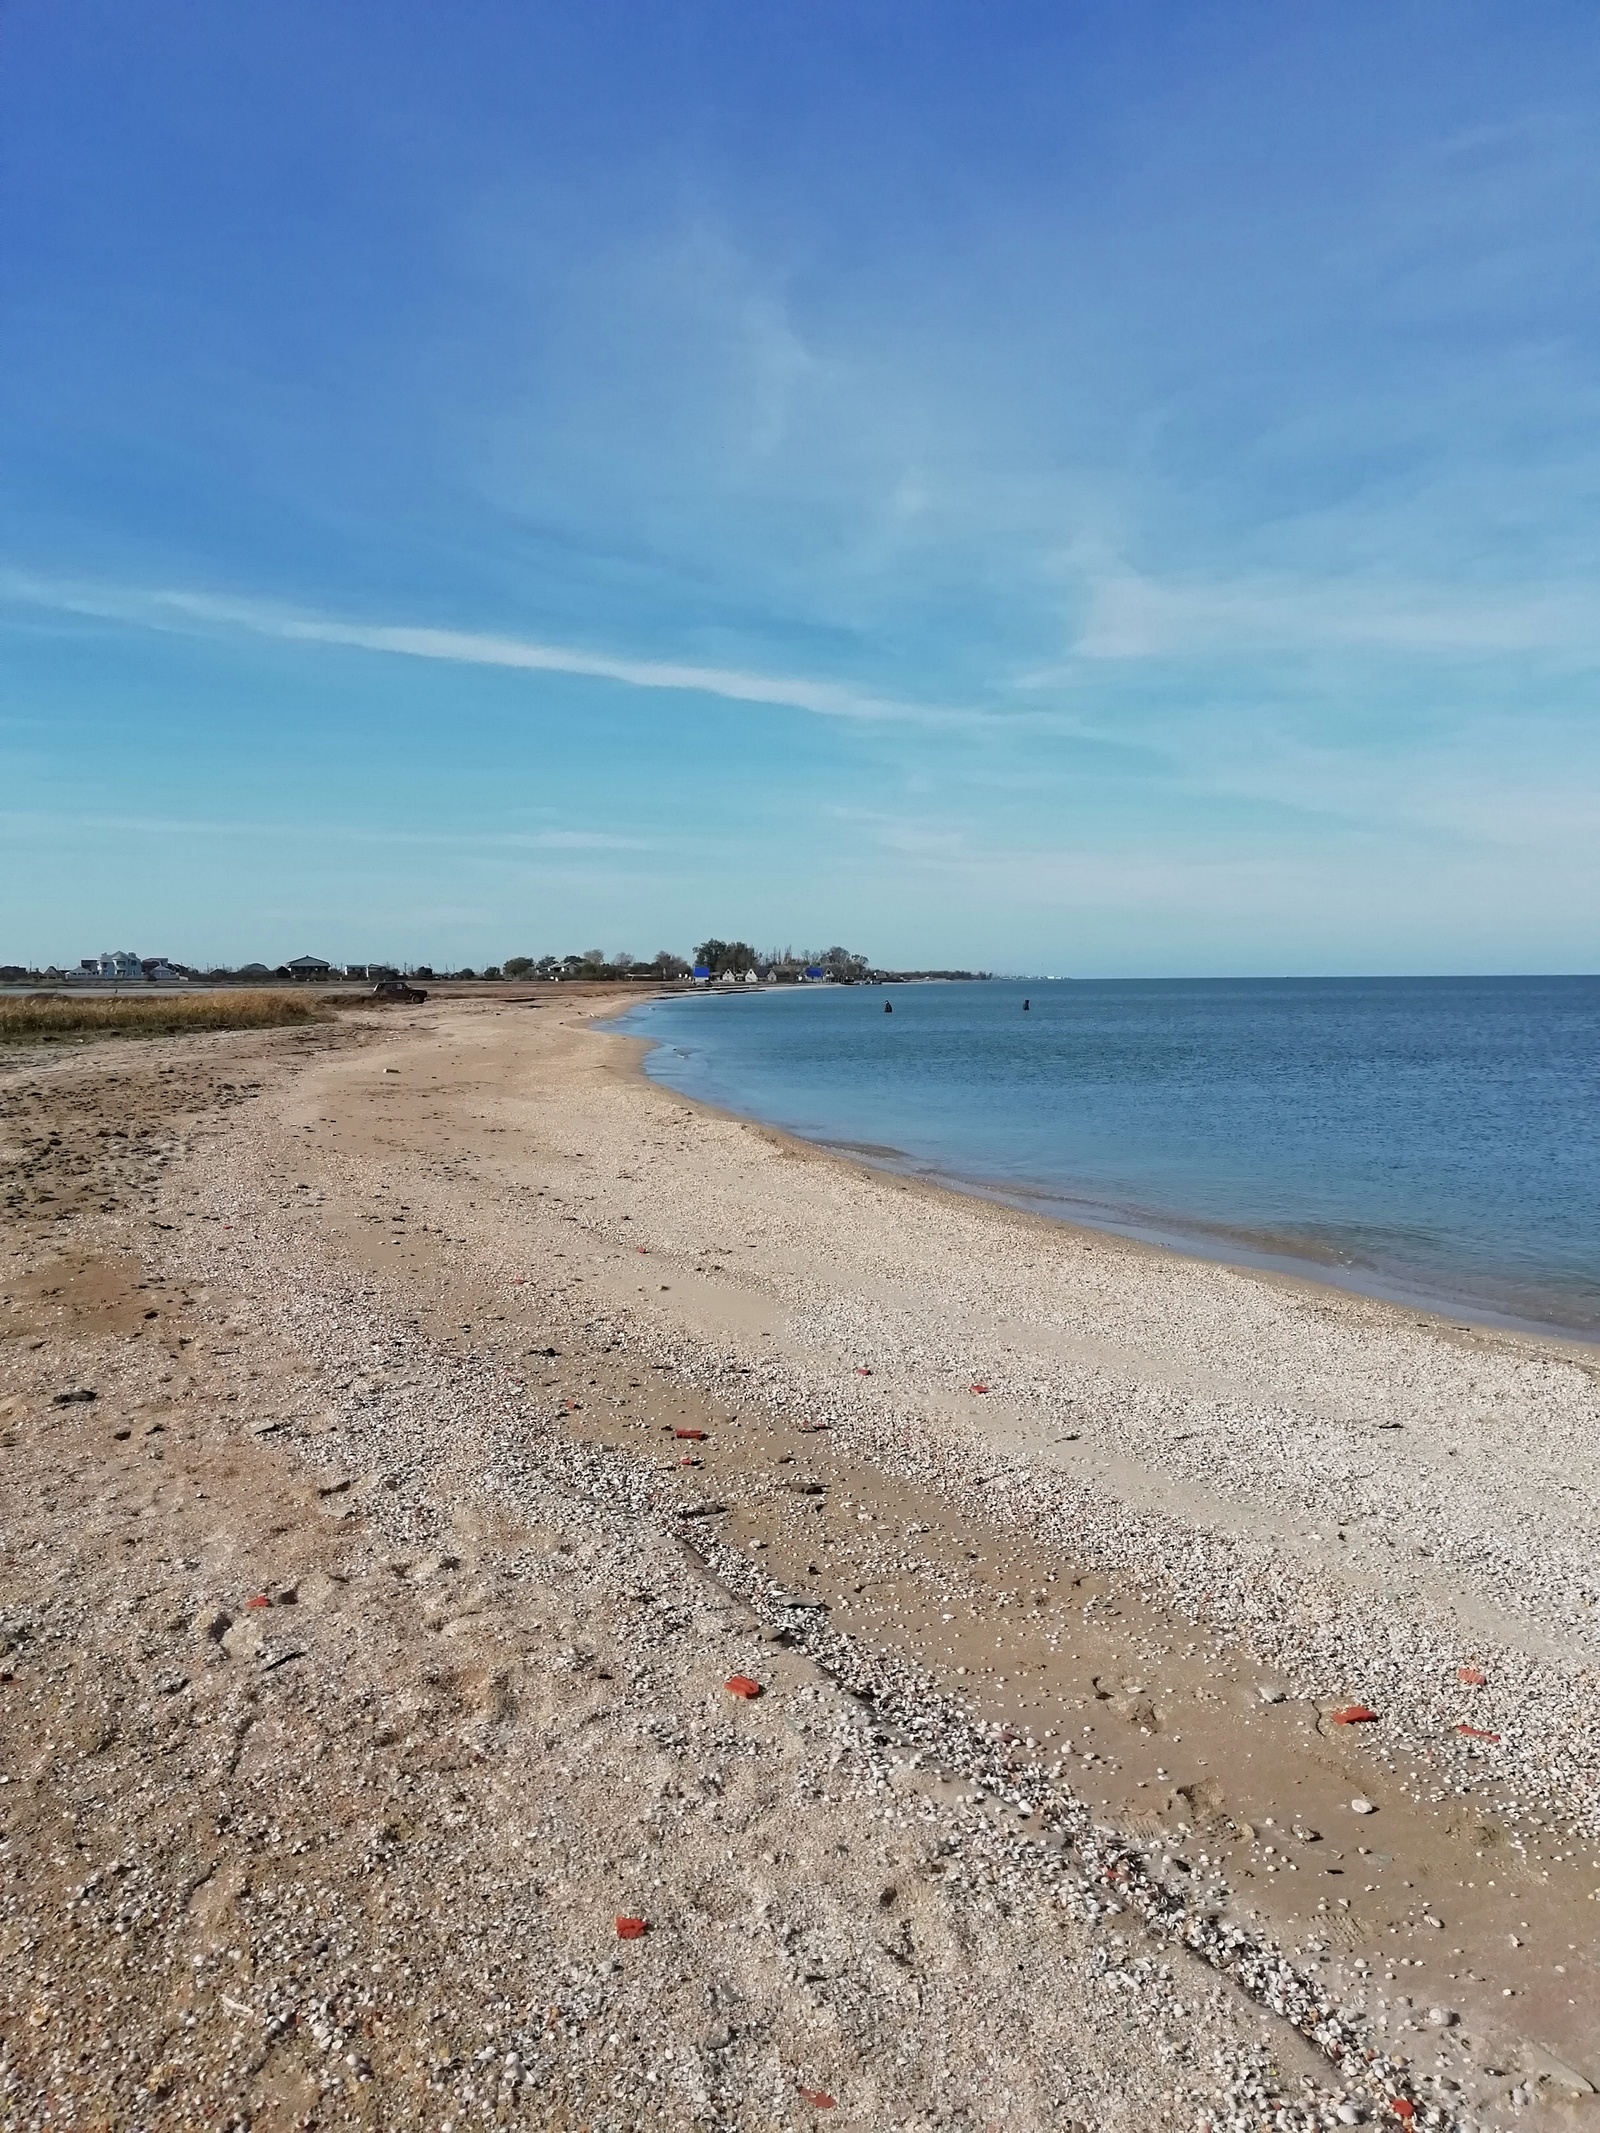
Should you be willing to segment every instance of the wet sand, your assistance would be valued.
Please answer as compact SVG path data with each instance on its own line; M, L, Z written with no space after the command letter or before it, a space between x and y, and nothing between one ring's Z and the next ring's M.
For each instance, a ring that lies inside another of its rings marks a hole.
M1413 2096L1421 2123L1500 2123L1594 2108L1595 1809L1594 1362L1558 1344L1465 1330L1336 1293L1173 1257L876 1173L654 1089L585 1001L555 987L534 1001L432 1002L314 1036L186 1040L6 1066L0 1080L13 1232L5 1277L6 1622L26 1617L5 1710L13 2037L8 2108L19 2125L94 2087L68 2040L97 1997L124 1995L116 2050L145 2058L163 2123L213 2123L196 2098L253 2094L253 2123L426 2123L492 2104L531 2124L809 2123L825 2090L850 2124L1166 2124L1351 2123ZM169 1824L146 1923L64 1932L57 1906L140 1844L156 1770ZM332 1928L296 1938L292 1865L243 1813L242 1787L265 1823L320 1849ZM180 1890L193 1856L284 1901L273 1936ZM461 1890L521 1951L496 1983ZM636 1960L612 1929L642 1877L653 1920ZM376 2013L347 1982L377 1965L413 1979ZM333 2090L309 2008L355 2047ZM65 1798L81 1856L64 1865L45 1833ZM743 1707L720 1684L742 1666L768 1693ZM192 1955L234 1979L202 1994ZM97 1682L111 1718L76 1719ZM276 1989L298 2012L269 2039ZM178 1810L208 1788L204 1832Z

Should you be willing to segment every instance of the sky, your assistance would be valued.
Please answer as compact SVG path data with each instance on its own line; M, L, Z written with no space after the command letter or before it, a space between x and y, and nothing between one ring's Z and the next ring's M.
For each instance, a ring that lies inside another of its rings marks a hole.
M684 950L708 934L809 947L840 941L882 962L1085 976L1600 969L1600 12L1583 4L1113 0L463 0L281 0L253 10L182 0L0 0L0 961L67 963L114 946L201 964L313 954L474 967L517 953Z

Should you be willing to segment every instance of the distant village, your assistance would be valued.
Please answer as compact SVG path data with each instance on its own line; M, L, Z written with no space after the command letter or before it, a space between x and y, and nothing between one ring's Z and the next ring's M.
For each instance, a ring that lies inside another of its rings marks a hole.
M691 959L663 949L646 962L623 950L610 953L597 948L562 956L513 955L500 964L454 969L418 964L331 961L306 953L273 966L255 960L238 966L195 967L165 956L143 956L128 950L109 950L65 968L0 964L0 984L102 988L345 983L383 983L388 981L649 983L694 986L887 983L921 979L982 979L990 973L955 969L891 971L874 966L866 956L838 945L817 951L783 948L763 952L742 941L711 937L697 946Z

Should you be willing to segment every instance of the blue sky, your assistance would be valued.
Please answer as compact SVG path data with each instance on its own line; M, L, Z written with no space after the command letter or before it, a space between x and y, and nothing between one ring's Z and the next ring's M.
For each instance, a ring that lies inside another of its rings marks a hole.
M709 931L798 944L842 940L883 959L1097 974L1590 969L1600 964L1600 16L1591 5L918 4L415 4L15 0L0 8L0 960L75 958L114 944L196 960L302 953L479 964L517 951L684 948Z

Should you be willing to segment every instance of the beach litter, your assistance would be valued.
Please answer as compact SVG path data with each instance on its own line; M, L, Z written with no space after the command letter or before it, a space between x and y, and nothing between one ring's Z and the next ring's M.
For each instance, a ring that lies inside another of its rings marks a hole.
M1365 1704L1354 1704L1336 1709L1330 1714L1332 1723L1341 1725L1362 1724L1377 1722L1378 1714Z
M615 1919L616 1937L621 1940L630 1941L642 1938L648 1930L648 1922L644 1919L633 1916L618 1915Z
M1362 1796L1357 1796L1351 1799L1350 1806L1352 1811L1360 1815L1370 1815L1376 1811L1374 1803Z
M1501 1735L1496 1732L1475 1727L1465 1722L1458 1722L1455 1729L1457 1733L1475 1740L1497 1743L1501 1740Z
M726 1681L725 1688L728 1693L745 1700L753 1700L762 1694L761 1684L752 1677L742 1674L735 1674Z
M1481 1686L1486 1685L1487 1676L1479 1669L1472 1666L1461 1666L1457 1671L1458 1682L1471 1686Z
M705 1441L708 1433L704 1429L696 1428L675 1428L673 1433L676 1440L698 1442Z
M836 2100L826 2092L801 2086L798 2092L802 2100L817 2110L831 2110L836 2108Z
M972 1394L985 1394L989 1391L989 1387L985 1384L975 1382L970 1385L969 1389Z

